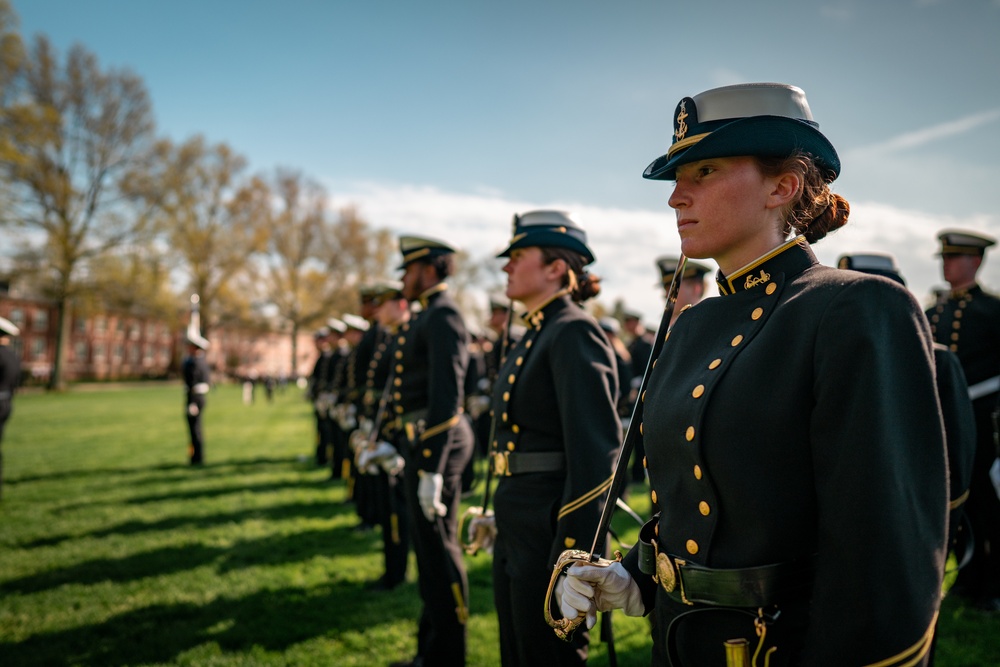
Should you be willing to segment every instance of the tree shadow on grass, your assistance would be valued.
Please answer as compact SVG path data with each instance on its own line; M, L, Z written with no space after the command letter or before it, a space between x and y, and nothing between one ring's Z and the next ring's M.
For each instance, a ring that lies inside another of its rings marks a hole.
M360 540L343 534L354 530L350 525L331 529L303 531L288 535L271 535L263 539L240 541L230 546L220 547L197 544L168 547L140 552L121 558L101 558L80 562L70 567L60 568L0 583L0 594L32 594L66 585L91 585L99 583L112 583L119 584L172 574L214 564L219 572L228 572L242 568L273 564L278 565L306 561L318 556L349 556L364 557L378 551L378 547L373 545L374 536ZM331 553L333 543L337 544L336 554Z
M203 516L177 516L154 521L133 520L93 531L53 535L29 541L17 546L25 548L52 547L69 540L88 538L100 538L142 535L151 533L184 530L196 531L251 520L284 521L294 519L326 519L345 514L354 514L354 508L347 504L320 500L313 502L299 502L275 505L232 512L224 512Z

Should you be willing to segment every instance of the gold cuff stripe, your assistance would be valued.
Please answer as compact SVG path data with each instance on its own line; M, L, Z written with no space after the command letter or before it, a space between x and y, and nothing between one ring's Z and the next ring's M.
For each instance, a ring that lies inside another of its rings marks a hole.
M448 430L458 424L461 414L459 413L446 421L424 430L420 437L420 441L424 441L429 438Z
M560 520L569 514L599 497L603 493L610 488L614 476L608 478L598 486L562 507L557 516L557 520Z
M959 507L965 503L969 496L970 491L967 488L964 493L957 498L953 500L949 503L949 509L953 510Z
M885 660L871 664L865 667L911 667L917 664L925 657L931 646L936 624L938 613L935 613L928 628L920 640L913 645L902 652Z

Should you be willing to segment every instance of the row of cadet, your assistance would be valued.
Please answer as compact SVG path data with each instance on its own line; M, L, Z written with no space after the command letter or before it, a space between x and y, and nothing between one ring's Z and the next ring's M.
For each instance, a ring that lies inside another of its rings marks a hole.
M840 172L840 158L815 121L801 89L783 84L746 84L714 89L680 100L675 110L670 148L647 167L643 177L674 182L670 199L684 256L716 262L719 296L698 303L668 305L654 337L632 331L633 360L650 359L628 393L636 401L631 413L618 402L625 385L609 335L580 305L600 291L600 280L585 268L595 260L584 231L569 213L537 210L517 216L505 257L506 297L517 303L523 334L506 342L488 398L487 445L495 487L469 523L470 541L490 550L501 662L506 666L584 664L598 611L650 617L652 664L678 667L747 664L789 665L931 665L947 554L970 555L955 586L988 611L1000 601L1000 500L988 473L997 458L991 422L1000 386L1000 300L982 291L974 277L993 238L951 229L940 234L943 275L953 289L925 314L885 254L846 255L837 268L820 265L811 246L848 222L849 204L829 188ZM407 544L415 551L421 609L415 657L396 664L419 667L465 665L468 586L459 534L459 503L476 436L465 398L470 351L468 330L446 284L454 269L454 250L438 240L407 236L400 238L402 282L372 288L375 320L370 357L355 356L355 400L333 412L343 418L351 461L368 481L383 535L386 569L380 587L393 586L404 575ZM605 560L606 507L616 500L630 451L641 443L641 478L647 481L653 515L624 559ZM675 287L700 268L677 261ZM631 416L622 442L622 412Z

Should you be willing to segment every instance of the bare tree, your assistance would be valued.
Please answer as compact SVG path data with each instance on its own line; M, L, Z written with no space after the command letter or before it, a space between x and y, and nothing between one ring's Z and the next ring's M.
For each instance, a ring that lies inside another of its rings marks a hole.
M124 198L120 185L132 170L140 167L154 128L149 100L142 80L127 71L101 71L95 57L81 46L73 46L62 65L46 37L38 35L29 56L16 64L15 70L4 72L4 144L15 159L0 161L0 172L10 188L10 205L1 211L4 221L38 238L38 245L48 271L49 291L57 305L58 333L54 365L48 387L63 389L62 365L72 300L87 287L89 265L110 250L140 237L147 219Z

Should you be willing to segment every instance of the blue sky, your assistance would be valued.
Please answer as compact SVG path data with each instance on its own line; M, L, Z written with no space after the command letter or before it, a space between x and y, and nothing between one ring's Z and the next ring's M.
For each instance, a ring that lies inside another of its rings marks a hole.
M666 204L671 184L642 180L642 169L667 148L677 100L712 87L746 81L782 81L803 87L821 128L838 149L845 167L834 189L852 202L852 223L814 247L821 260L832 264L841 253L869 251L894 253L917 298L925 302L932 287L942 286L936 252L936 231L951 226L1000 235L996 196L1000 173L1000 0L867 0L723 2L466 1L144 0L11 0L25 37L44 32L63 54L74 42L87 46L105 67L129 69L144 79L152 98L159 133L179 142L199 133L213 143L224 142L248 158L254 171L293 167L326 185L336 206L353 203L374 226L442 237L483 259L505 245L513 212L556 206L578 212L599 260L593 270L604 277L603 303L620 297L656 322L661 305L654 259L680 250L671 212ZM1000 292L999 247L985 263L980 282Z

